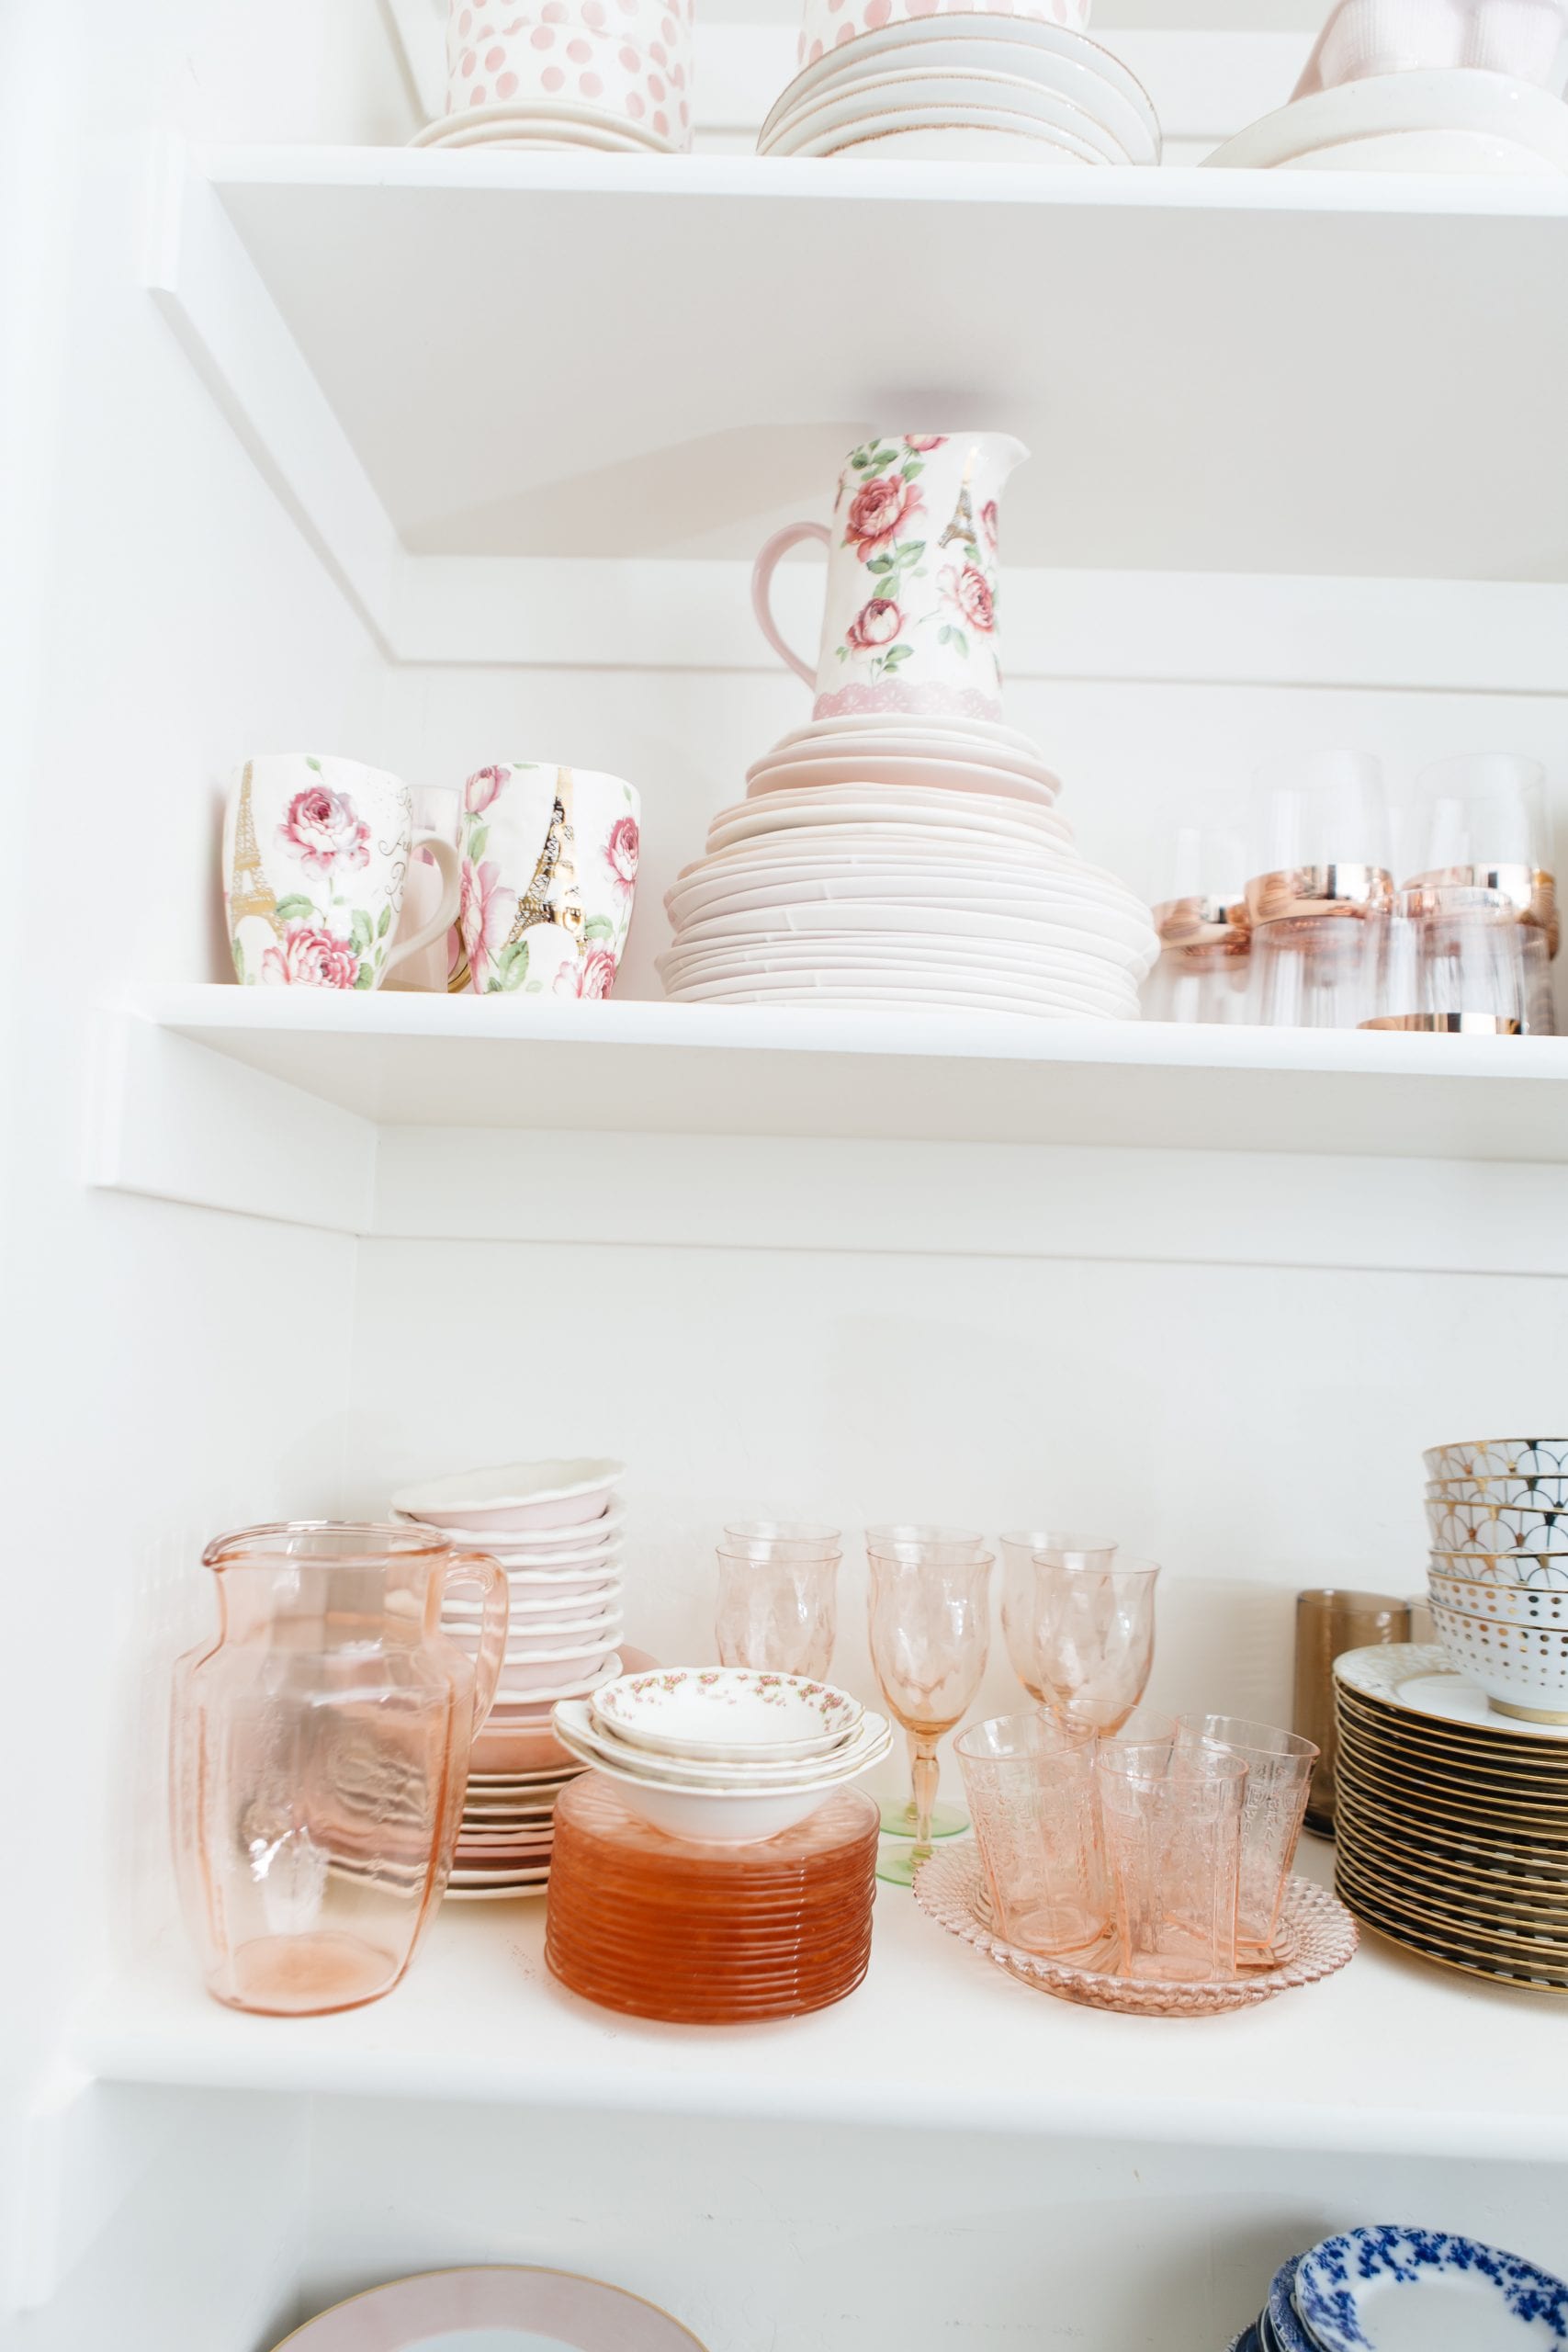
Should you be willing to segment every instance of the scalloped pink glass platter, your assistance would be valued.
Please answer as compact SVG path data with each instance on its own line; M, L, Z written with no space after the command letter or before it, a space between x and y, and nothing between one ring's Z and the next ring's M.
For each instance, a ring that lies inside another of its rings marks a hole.
M402 2278L350 2298L292 2332L274 2352L465 2352L468 2346L487 2352L706 2352L699 2339L662 2309L615 2286L565 2271L522 2266L484 2266L434 2271Z
M967 1843L934 1854L920 1867L914 1883L915 1897L927 1915L1021 1982L1079 2005L1132 2013L1177 2017L1207 2015L1255 2006L1288 1990L1320 1980L1347 1964L1357 1948L1358 1929L1352 1915L1336 1897L1298 1876L1289 1880L1276 1938L1279 1963L1271 1968L1248 1969L1232 1980L1204 1984L1167 1983L1130 1978L1025 1951L997 1937L990 1924L989 1900L978 1851Z

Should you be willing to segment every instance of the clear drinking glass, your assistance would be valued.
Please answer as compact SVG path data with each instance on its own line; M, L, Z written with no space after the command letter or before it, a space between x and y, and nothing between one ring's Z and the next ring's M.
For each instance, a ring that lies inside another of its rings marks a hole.
M1552 855L1543 798L1544 772L1538 763L1510 754L1488 753L1454 757L1430 764L1418 776L1404 868L1404 881L1415 886L1443 888L1457 885L1502 890L1523 920L1545 934L1550 956L1557 953L1558 923Z
M721 1555L772 1560L838 1557L841 1552L840 1531L818 1523L758 1521L725 1526Z
M939 1778L938 1742L960 1720L978 1690L988 1651L990 1555L964 1559L906 1556L869 1551L869 1628L872 1662L888 1707L910 1736L914 1842L908 1851L878 1863L878 1875L905 1885L931 1850L932 1815Z
M1110 1538L1044 1529L1003 1533L999 1539L1004 1566L1001 1613L1004 1637L1010 1663L1025 1689L1038 1703L1043 1703L1043 1689L1039 1679L1036 1654L1037 1577L1034 1562L1037 1553L1072 1554L1088 1566L1108 1567L1112 1564L1118 1545Z
M1552 1034L1549 953L1544 930L1521 919L1512 900L1500 890L1447 885L1411 888L1398 893L1382 944L1373 1008L1362 1025L1373 1028L1460 1033Z
M1185 1752L1162 1741L1152 1743L1102 1742L1096 1754L1097 1784L1119 1941L1118 1970L1128 1976L1178 1983L1214 1982L1234 1976L1243 1806L1247 1769L1242 1758L1202 1747Z
M998 1931L1008 1941L1037 1953L1088 1955L1102 1943L1108 1925L1109 1899L1100 1847L1093 1732L1056 1724L1034 1712L992 1718L972 1726L954 1741Z
M1280 1728L1222 1714L1179 1716L1178 1754L1199 1747L1239 1758L1247 1767L1244 1803L1236 1936L1238 1956L1253 1964L1269 1962L1285 1889L1299 1840L1318 1748L1313 1740Z
M216 1540L203 1556L218 1578L219 1637L178 1661L172 1725L172 1817L182 1905L211 1994L229 2006L272 2014L321 2013L354 2007L385 1994L400 1979L447 1879L463 1804L471 1740L487 1716L504 1654L508 1611L506 1576L489 1555L457 1553L428 1530L316 1522L258 1527ZM483 1628L476 1660L440 1631L443 1600L462 1584L483 1596Z
M1316 1743L1320 1752L1313 1770L1305 1816L1305 1826L1323 1837L1333 1834L1335 1767L1337 1741L1333 1675L1334 1659L1355 1648L1406 1642L1412 1638L1410 1605L1399 1597L1351 1589L1325 1588L1304 1590L1297 1596L1292 1719L1294 1729Z
M1258 772L1250 802L1247 907L1252 926L1250 1016L1260 1024L1339 1028L1359 1026L1375 1010L1370 997L1381 949L1380 924L1393 900L1388 821L1380 763L1368 755L1339 750Z
M1025 1682L1055 1717L1105 1733L1117 1731L1143 1696L1152 1667L1155 1643L1155 1593L1159 1564L1116 1555L1112 1564L1077 1551L1050 1548L1033 1555L1032 1675Z
M1169 894L1150 910L1163 952L1143 991L1142 1012L1144 1019L1187 1023L1228 1023L1247 1019L1249 925L1245 896L1247 853L1245 833L1232 807L1213 805L1177 830Z
M837 1551L807 1556L764 1557L720 1551L717 1555L719 1574L716 1636L721 1664L823 1679L830 1668L836 1638L836 1591L840 1555Z

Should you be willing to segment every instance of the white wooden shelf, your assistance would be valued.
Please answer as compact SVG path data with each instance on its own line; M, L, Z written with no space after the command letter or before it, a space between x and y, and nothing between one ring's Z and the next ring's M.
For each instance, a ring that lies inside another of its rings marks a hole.
M925 1917L906 1894L879 1889L871 1973L854 1996L813 2017L755 2029L701 2030L653 2025L603 2010L562 1991L544 1968L542 1904L445 1907L403 1984L385 2000L342 2017L293 2020L244 2017L217 2006L202 1991L187 1945L173 1933L142 1967L105 1992L80 2021L72 2059L96 2078L154 2084L838 2122L872 2122L1242 2146L1568 2163L1561 2067L1540 2062L1557 2022L1550 1997L1483 1984L1414 1961L1371 1937L1339 1975L1257 2008L1202 2022L1134 2019L1082 2009L1021 1986ZM1327 1883L1327 1849L1303 1847L1303 1867Z
M645 158L298 148L200 150L165 176L149 281L219 394L392 647L412 641L433 600L411 577L434 560L450 614L454 560L749 555L784 502L814 512L844 450L863 430L916 413L1016 429L1035 453L1007 491L1009 567L1555 582L1568 577L1568 475L1557 457L1568 388L1568 309L1546 294L1568 274L1568 183L1314 174L1053 169L721 156Z
M1077 1145L1564 1163L1568 1158L1568 1039L1461 1037L1100 1023L1043 1023L1014 1016L706 1006L627 1000L592 1003L253 990L215 984L150 989L111 1017L121 1042L138 1055L105 1107L108 1122L135 1123L143 1049L159 1035L202 1047L201 1077L217 1083L212 1057L241 1065L372 1127L492 1128L730 1136Z

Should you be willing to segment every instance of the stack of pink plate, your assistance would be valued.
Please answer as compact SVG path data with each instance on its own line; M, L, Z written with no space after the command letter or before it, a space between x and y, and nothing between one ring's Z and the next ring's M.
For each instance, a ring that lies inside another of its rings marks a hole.
M615 1491L624 1465L597 1458L502 1465L401 1489L392 1499L397 1516L434 1526L456 1549L483 1553L499 1561L508 1577L510 1613L505 1652L492 1712L475 1746L450 1892L479 1897L512 1894L541 1887L547 1876L555 1796L581 1767L554 1738L548 1718L557 1700L586 1694L622 1672L622 1561L625 1511ZM481 1603L466 1589L446 1601L442 1631L473 1656L479 1649Z
M676 942L658 962L668 996L683 1000L773 1004L846 1003L978 1010L1058 1018L1137 1018L1139 987L1159 951L1146 908L1114 876L1080 860L1056 803L1061 785L1028 738L998 723L866 717L819 720L791 732L749 772L747 800L713 820L705 857L684 869L665 899Z

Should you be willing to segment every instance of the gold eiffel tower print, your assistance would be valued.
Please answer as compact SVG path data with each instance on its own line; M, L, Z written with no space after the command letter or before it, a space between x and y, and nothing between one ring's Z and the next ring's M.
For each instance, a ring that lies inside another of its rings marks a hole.
M966 475L960 490L957 503L953 517L943 531L939 541L939 548L943 548L955 541L965 544L972 549L976 560L979 556L979 546L973 510L970 485Z
M517 942L527 929L542 924L557 925L577 936L582 932L584 918L576 871L573 819L573 779L570 768L557 771L557 791L545 844L527 891L522 897L507 944Z
M231 937L236 937L242 921L256 916L267 922L280 944L285 934L274 891L265 877L255 833L252 797L252 763L243 768L229 884L229 908Z

